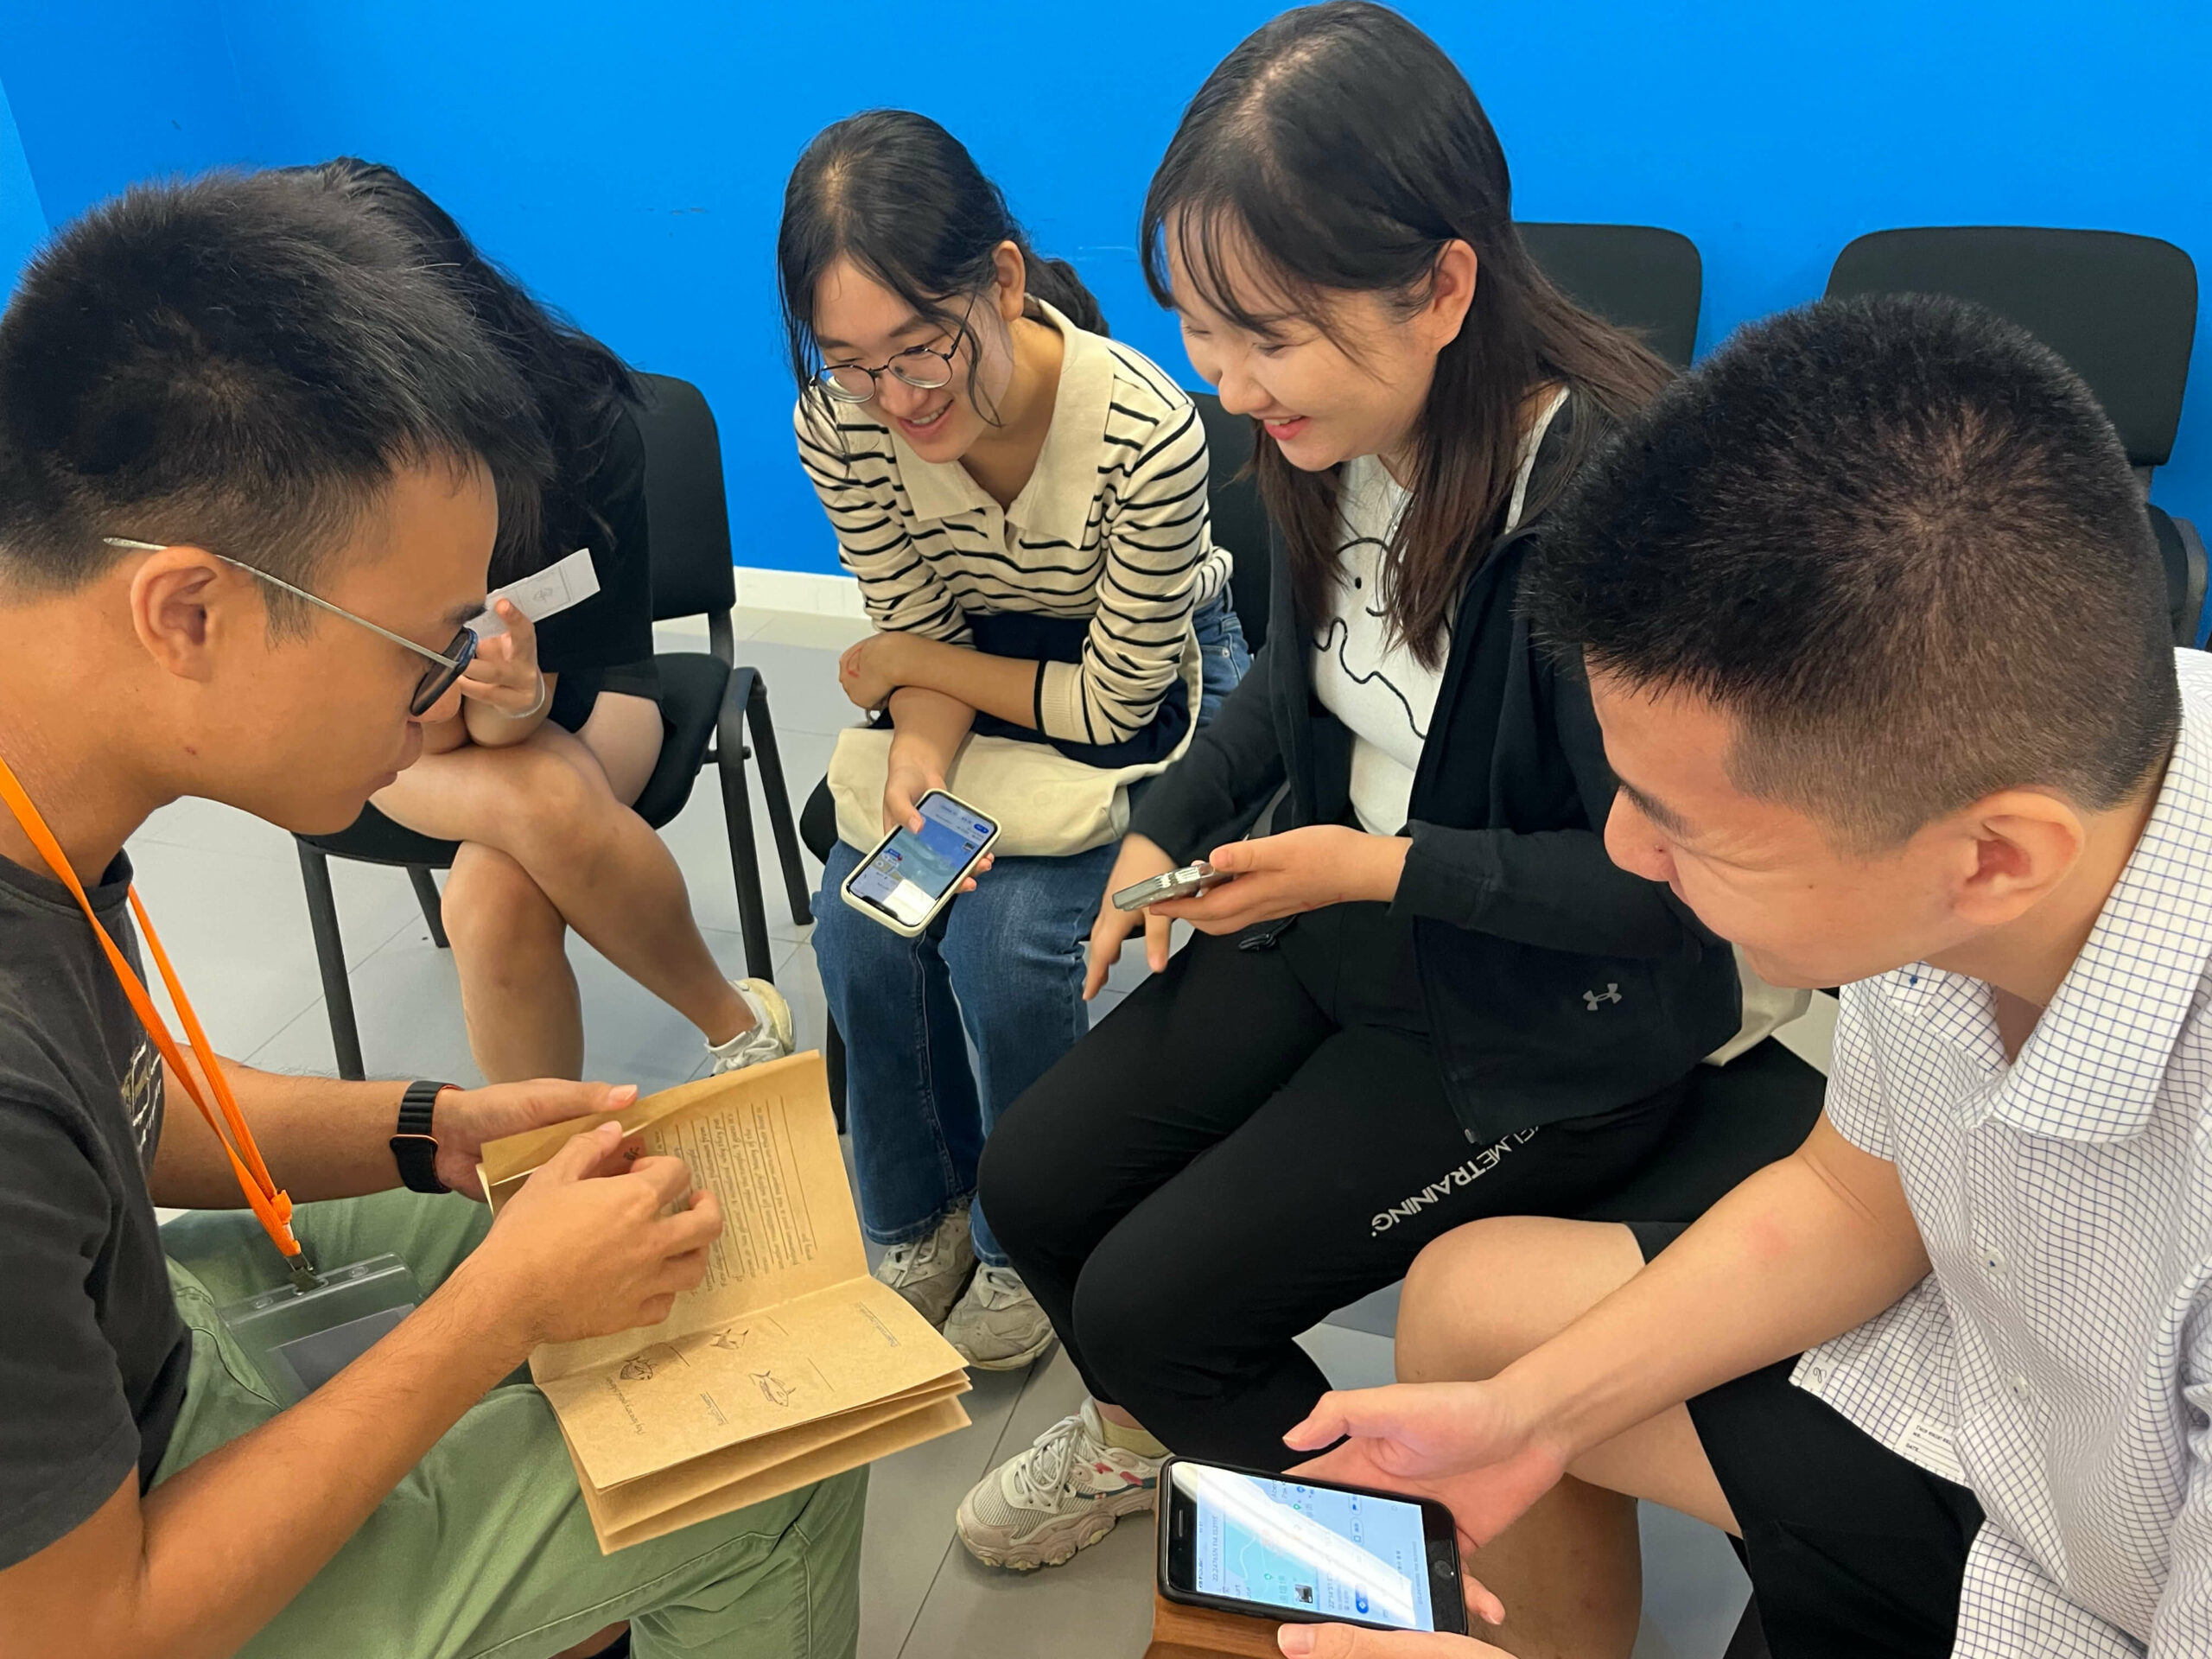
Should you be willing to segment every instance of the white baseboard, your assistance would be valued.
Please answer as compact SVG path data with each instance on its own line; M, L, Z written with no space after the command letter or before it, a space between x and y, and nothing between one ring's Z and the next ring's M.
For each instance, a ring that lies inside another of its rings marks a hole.
M856 581L853 576L740 566L735 570L738 604L741 608L781 610L857 619L866 616Z

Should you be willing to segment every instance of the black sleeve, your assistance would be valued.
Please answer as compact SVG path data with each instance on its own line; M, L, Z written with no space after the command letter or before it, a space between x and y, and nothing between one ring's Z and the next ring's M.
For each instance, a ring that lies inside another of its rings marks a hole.
M137 1469L141 1444L116 1354L99 1325L89 1280L106 1229L109 1196L86 1154L48 1113L0 1098L0 1568L27 1559L83 1524Z
M597 523L575 533L588 536L600 593L545 622L538 627L539 661L545 671L556 673L613 667L643 660L653 654L650 540L645 494L644 442L632 411L623 407L582 493ZM575 550L563 546L551 550L556 559Z
M1273 721L1270 683L1275 648L1272 642L1255 655L1244 677L1223 702L1211 721L1196 733L1184 757L1152 781L1133 810L1130 830L1153 840L1179 863L1186 863L1243 835L1285 778L1285 764Z
M1554 728L1592 828L1523 834L1497 830L1453 830L1416 821L1394 907L1520 943L1596 956L1656 958L1697 953L1713 938L1665 886L1632 874L1611 861L1602 831L1618 786L1605 760L1602 736L1579 667L1547 671Z

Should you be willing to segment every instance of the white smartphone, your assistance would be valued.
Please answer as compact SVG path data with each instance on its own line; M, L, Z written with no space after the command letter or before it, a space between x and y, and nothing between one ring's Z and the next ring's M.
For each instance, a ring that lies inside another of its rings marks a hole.
M839 889L844 902L905 938L918 937L950 899L995 843L1001 830L996 822L942 790L931 790L916 804L924 826L918 834L900 824L869 853Z

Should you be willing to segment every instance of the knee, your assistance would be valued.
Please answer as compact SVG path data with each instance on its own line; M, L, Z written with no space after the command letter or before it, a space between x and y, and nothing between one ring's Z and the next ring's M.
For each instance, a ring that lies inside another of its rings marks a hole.
M1056 1120L1052 1101L1033 1090L1015 1102L994 1125L983 1149L978 1173L978 1197L994 1232L1014 1260L1056 1260L1065 1255L1071 1239L1091 1231L1084 1224L1084 1194L1089 1189L1081 1178L1070 1135Z
M1533 1217L1498 1217L1471 1222L1431 1243L1417 1257L1402 1286L1395 1340L1396 1374L1401 1381L1483 1380L1496 1375L1562 1329L1635 1269L1615 1273L1613 1235L1626 1230Z
M464 842L441 894L441 911L448 938L457 953L493 962L565 948L565 925L556 908L522 867L505 853Z
M1116 1397L1127 1401L1145 1395L1162 1354L1180 1346L1175 1332L1192 1317L1191 1299L1177 1292L1175 1264L1117 1243L1110 1233L1090 1255L1077 1279L1071 1307L1076 1342L1090 1367Z
M837 1005L849 1001L849 993L865 998L872 995L888 995L893 981L887 977L899 961L912 961L922 948L920 942L909 940L861 914L846 903L837 888L850 869L834 861L826 867L821 893L817 900L811 946L828 994L842 1024L847 1015L863 1013L860 1008L840 1009Z
M501 816L505 823L504 845L526 870L536 872L592 868L612 843L618 829L617 815L628 811L602 781L560 753L531 747L515 749L508 772L509 800Z

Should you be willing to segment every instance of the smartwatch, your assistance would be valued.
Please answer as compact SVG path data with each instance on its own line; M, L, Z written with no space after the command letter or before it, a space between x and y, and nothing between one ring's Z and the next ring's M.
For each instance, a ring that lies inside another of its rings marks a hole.
M443 1090L459 1086L435 1081L417 1080L410 1084L402 1098L396 1130L389 1142L403 1183L410 1191L429 1194L442 1194L451 1191L437 1177L435 1160L440 1147L431 1130L435 1101Z

